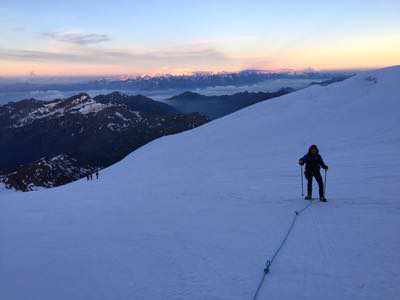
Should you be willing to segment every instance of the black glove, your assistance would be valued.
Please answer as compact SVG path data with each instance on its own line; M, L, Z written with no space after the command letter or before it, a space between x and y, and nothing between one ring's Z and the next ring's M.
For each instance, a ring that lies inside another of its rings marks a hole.
M329 168L327 165L323 167L324 170L328 170Z
M304 165L304 161L303 160L299 160L299 165L302 165L300 166Z

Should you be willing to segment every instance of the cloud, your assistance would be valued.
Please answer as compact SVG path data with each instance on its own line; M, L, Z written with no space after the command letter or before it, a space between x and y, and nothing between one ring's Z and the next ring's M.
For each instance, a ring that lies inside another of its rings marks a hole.
M57 32L47 32L42 34L42 36L49 38L56 41L74 44L82 46L93 44L98 44L98 43L110 41L111 39L108 35L104 34L91 33Z
M118 65L142 68L182 67L220 65L228 64L232 60L221 52L211 48L201 49L188 49L164 51L151 51L143 53L136 53L124 50L102 49L84 47L72 52L57 52L30 50L5 49L0 48L0 60L31 62L56 63L64 63L110 65Z
M4 49L0 49L0 59L5 60L21 61L48 62L52 62L56 61L63 62L69 61L76 62L80 60L79 57L73 54L49 52L32 50L20 50Z

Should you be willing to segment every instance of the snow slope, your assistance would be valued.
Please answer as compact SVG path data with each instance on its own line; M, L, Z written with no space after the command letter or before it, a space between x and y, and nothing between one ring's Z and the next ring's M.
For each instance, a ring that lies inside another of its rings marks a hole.
M400 187L400 66L360 74L348 80L325 87L316 86L250 107L191 131L157 140L143 147L101 174L100 180L88 183L84 180L55 189L37 192L0 194L0 298L8 300L36 299L40 300L121 299L250 299L261 277L265 260L279 244L290 223L294 210L304 207L305 201L300 198L300 173L297 160L311 143L317 143L326 162L331 167L328 175L327 204L315 203L301 215L286 245L275 261L260 293L259 299L396 299L400 293L400 205L399 201Z

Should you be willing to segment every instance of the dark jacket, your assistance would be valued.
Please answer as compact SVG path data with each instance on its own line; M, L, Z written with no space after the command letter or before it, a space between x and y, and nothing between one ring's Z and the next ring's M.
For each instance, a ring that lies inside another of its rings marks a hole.
M312 145L309 150L310 151L299 160L301 165L305 164L305 172L308 173L313 173L318 172L319 174L321 166L325 170L329 168L328 167L324 162L322 158L319 154L318 148L314 145ZM315 148L318 152L314 155L311 154L311 148Z

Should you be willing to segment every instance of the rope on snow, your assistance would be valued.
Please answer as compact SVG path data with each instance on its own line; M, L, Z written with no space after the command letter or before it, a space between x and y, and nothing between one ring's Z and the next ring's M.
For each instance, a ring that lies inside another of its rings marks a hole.
M270 268L275 259L285 244L289 236L295 225L297 219L300 215L302 213L312 205L313 200L311 200L305 207L300 210L294 212L293 218L291 223L286 233L279 246L275 251L271 259L267 259L266 263L265 264L264 272L259 284L253 297L253 300L256 300L260 291L266 276L270 271Z

